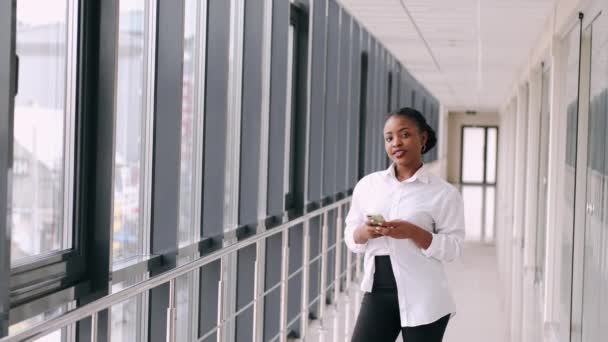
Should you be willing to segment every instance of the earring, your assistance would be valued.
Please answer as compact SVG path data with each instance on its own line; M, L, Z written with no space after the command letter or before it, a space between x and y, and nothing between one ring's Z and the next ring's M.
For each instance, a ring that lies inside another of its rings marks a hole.
M421 152L424 153L426 149L426 145L424 144L423 143Z

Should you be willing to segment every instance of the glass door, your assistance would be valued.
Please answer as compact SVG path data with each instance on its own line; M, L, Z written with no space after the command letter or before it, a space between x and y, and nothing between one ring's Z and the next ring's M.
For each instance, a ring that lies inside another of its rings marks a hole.
M608 277L606 255L606 250L608 246L606 230L606 204L607 184L605 175L607 170L606 147L607 118L608 112L607 104L608 82L608 18L605 14L595 20L585 31L584 36L590 38L590 73L588 106L589 124L587 143L587 150L585 221L584 256L582 301L581 336L573 336L573 340L591 341L601 341L608 333L608 327L605 323L605 318L608 311L605 306L608 305ZM573 317L573 322L578 321L577 317Z
M578 106L580 45L580 24L575 26L564 40L562 46L566 60L566 77L564 94L566 109L566 139L565 153L563 161L561 198L559 211L561 215L559 222L561 222L560 252L559 271L557 280L559 288L559 298L555 298L559 305L559 341L565 342L570 340L570 333L572 281L573 235L574 222L576 166L577 152Z
M542 74L541 97L541 112L540 131L538 183L538 208L536 238L536 263L535 282L542 283L544 278L544 263L546 252L545 242L547 229L546 224L547 219L546 215L547 211L548 193L549 132L551 120L550 115L550 97L549 90L551 79L551 68L544 68Z

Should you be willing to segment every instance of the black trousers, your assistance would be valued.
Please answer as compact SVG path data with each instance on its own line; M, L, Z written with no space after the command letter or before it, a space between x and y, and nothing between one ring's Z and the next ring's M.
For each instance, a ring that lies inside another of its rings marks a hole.
M441 342L449 320L449 314L430 324L413 327L401 327L396 284L392 270L389 256L376 256L373 288L371 293L365 293L352 337L352 342L394 342L399 334L402 333L404 342Z

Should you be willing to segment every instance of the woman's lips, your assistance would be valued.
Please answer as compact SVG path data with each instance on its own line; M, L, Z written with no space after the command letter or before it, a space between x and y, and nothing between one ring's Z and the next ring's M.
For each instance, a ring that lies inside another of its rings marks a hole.
M403 150L398 150L393 152L393 156L397 158L401 158L405 155L405 151Z

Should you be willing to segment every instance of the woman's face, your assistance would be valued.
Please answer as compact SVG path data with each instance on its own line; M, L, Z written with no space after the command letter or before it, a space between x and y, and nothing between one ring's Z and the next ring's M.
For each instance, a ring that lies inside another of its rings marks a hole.
M426 142L428 134L425 132L421 132L415 121L405 117L397 115L392 115L386 122L384 128L384 133L385 149L388 156L396 165L411 166L419 164L422 158L422 148Z

